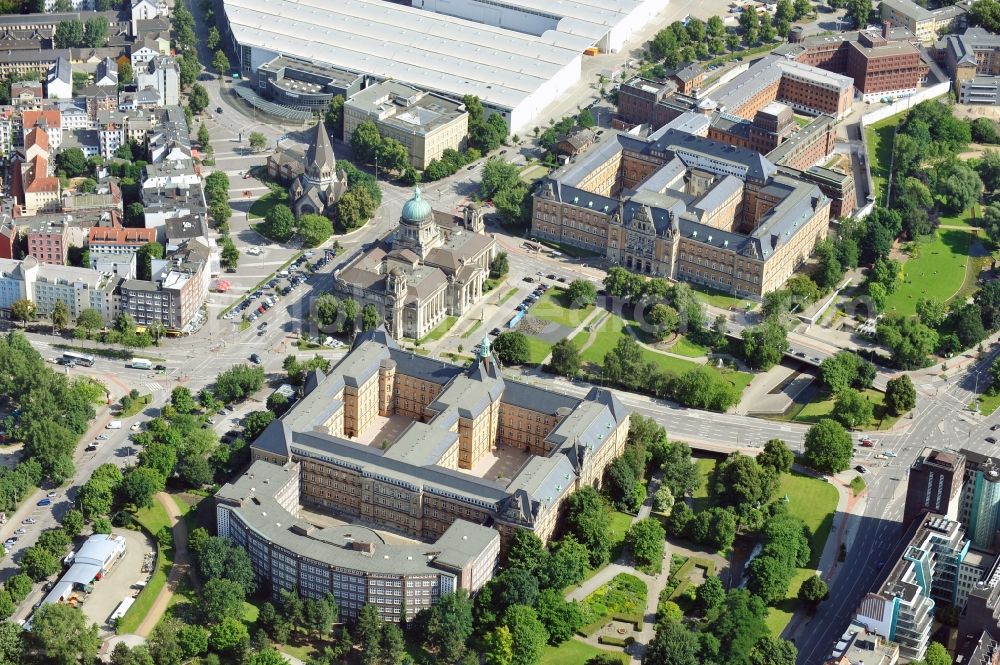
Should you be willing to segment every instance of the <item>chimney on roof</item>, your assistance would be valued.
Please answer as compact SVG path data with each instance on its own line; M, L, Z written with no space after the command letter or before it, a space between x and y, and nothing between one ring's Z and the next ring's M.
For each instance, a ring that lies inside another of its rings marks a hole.
M882 37L888 40L890 32L890 21L884 19L882 26Z

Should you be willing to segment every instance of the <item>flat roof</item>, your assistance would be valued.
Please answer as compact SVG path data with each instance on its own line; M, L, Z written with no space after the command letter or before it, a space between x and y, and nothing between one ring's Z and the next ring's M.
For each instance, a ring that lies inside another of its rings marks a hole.
M582 51L597 41L594 36L577 34L577 23L562 21L557 29L535 36L394 3L371 0L341 0L333 4L323 0L224 0L224 9L236 42L276 53L327 63L338 68L404 81L420 87L458 95L475 94L488 105L514 109L582 55ZM579 10L586 4L576 0L545 3L547 13L556 8ZM618 0L617 5L632 4L638 0Z

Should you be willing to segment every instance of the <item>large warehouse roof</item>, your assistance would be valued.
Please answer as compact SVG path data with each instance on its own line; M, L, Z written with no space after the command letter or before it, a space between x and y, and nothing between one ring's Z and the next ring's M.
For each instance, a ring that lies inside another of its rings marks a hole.
M235 40L243 45L320 61L341 68L407 82L425 88L460 95L475 94L492 106L513 108L552 79L596 40L593 36L554 30L535 36L379 0L261 0L224 0L225 11ZM549 12L565 4L580 14L604 15L610 13L578 1L547 3L525 0L526 4L543 4ZM591 24L573 16L572 30ZM641 0L625 0L626 6Z

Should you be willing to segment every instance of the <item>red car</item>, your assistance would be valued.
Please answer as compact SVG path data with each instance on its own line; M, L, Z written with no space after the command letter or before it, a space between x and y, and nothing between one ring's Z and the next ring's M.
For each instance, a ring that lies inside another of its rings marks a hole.
M871 440L865 440L861 441L861 447L871 448L875 445L873 441Z

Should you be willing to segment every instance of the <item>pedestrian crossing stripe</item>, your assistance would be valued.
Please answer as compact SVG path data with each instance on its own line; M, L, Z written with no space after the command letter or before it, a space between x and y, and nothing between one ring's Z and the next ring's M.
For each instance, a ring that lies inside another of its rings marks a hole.
M159 382L150 382L145 384L145 387L151 392L155 392L160 391L164 389Z

